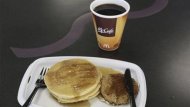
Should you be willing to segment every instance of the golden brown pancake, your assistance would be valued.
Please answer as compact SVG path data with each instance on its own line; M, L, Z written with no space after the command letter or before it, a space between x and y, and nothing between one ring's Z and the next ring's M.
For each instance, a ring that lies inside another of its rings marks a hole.
M129 95L127 89L125 88L124 79L124 75L122 74L111 74L103 76L101 83L101 93L104 99L110 103L115 105L126 104L129 102ZM133 79L134 87L134 94L137 95L138 91L138 85L136 81L134 80Z
M50 68L46 74L44 78L45 83L50 93L54 96L61 102L66 103L73 102L77 102L82 100L86 100L91 97L96 95L98 92L100 85L101 74L96 68L93 64L86 60L82 59L68 59L70 60L65 60L57 63ZM90 94L93 93L95 94Z
M99 92L100 85L99 85L95 88L97 89L95 89L91 92L88 93L88 94L81 96L69 99L59 98L58 96L52 95L59 100L58 101L58 102L63 103L72 103L86 100L90 100L90 99L95 97L99 94L100 90Z

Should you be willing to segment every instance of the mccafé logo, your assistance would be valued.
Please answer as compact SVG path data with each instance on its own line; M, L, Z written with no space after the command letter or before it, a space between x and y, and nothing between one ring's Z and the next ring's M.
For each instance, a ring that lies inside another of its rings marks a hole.
M101 18L95 15L93 15L94 17L94 23L96 23L96 30L98 31L96 31L99 35L107 37L111 37L115 36L116 24L116 20L118 19L114 18Z
M109 34L109 35L114 33L114 32L113 28L109 29L110 28L104 28L104 29L100 27L98 27L98 31L96 32L103 34Z

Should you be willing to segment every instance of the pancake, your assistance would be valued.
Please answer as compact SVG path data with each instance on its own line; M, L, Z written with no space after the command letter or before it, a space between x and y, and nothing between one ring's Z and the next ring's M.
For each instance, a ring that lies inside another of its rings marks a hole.
M57 96L53 95L57 100L58 98L58 102L63 103L72 103L81 101L90 100L90 99L95 97L101 92L99 91L100 85L99 85L95 88L97 89L95 89L91 92L85 95L73 98L69 99L66 99L60 98Z
M101 87L100 91L104 99L110 103L116 105L126 104L129 103L129 95L127 89L125 88L124 79L124 75L122 74L108 74L110 75L106 75L102 77L101 86ZM138 84L133 78L134 93L135 97L138 93L139 87L138 88Z
M86 60L82 59L68 59L70 60L65 60L57 63L50 68L46 74L44 78L45 83L49 91L54 97L58 99L58 101L64 103L77 102L82 100L86 100L92 96L94 96L98 93L99 93L101 74L96 68L93 64Z

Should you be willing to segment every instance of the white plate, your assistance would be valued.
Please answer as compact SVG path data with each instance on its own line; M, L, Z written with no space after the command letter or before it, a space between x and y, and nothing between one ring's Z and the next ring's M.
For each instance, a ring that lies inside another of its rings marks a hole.
M50 67L56 63L63 60L74 58L80 58L89 60L91 62L97 66L101 66L108 67L113 69L118 70L124 73L124 72L126 68L130 68L131 70L132 77L139 83L140 89L138 94L136 98L136 101L137 107L145 107L147 96L146 82L144 74L140 67L135 64L129 62L116 60L104 58L92 57L71 56L70 56L61 56L57 57L47 57L38 59L31 64L26 71L23 78L19 88L17 100L22 106L27 99L30 94L33 90L35 86L35 82L37 79L39 75L42 68L45 67ZM49 93L47 89L40 89L35 96L30 107L67 107L63 105L58 103ZM95 99L90 100L90 107L109 107L111 106L101 101L97 98L93 98ZM130 107L130 105L128 104L126 105L116 106L119 107ZM30 76L30 80L28 84L28 82Z

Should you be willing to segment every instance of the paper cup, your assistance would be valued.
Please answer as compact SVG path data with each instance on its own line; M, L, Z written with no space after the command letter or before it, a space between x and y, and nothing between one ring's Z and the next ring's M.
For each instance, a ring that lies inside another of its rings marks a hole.
M93 21L97 38L97 41L100 48L107 51L111 51L115 50L119 48L125 25L127 19L128 13L130 9L130 6L126 1L122 0L96 0L91 3L90 7L91 13L92 11ZM102 12L106 9L115 9L113 10L109 10L106 12ZM122 11L119 13L117 13L117 11ZM125 10L120 10L123 9ZM116 12L114 11L117 10Z

